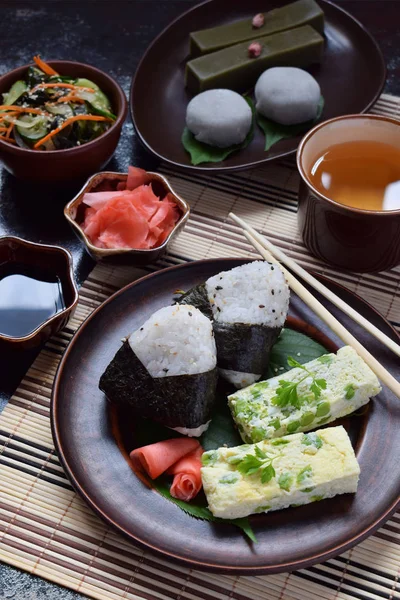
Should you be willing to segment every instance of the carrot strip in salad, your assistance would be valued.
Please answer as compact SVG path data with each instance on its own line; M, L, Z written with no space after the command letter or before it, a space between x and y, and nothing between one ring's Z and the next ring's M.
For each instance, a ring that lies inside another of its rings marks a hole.
M12 122L7 129L6 134L6 138L9 138L12 130L14 126L14 122Z
M41 59L39 55L33 57L33 59L35 63L45 74L50 75L60 75L53 68Z
M40 89L58 87L58 88L62 88L74 90L78 90L87 91L91 93L95 93L95 90L91 88L83 86L78 86L73 84L61 83L39 83L41 84L37 84L31 91L31 94Z
M12 112L7 112L5 115L1 116L0 117L0 123L6 120L10 117L14 117L14 116L18 115L18 112L14 111Z
M0 127L0 132L7 132L8 128L6 127Z
M62 130L72 123L78 121L84 120L99 121L112 121L112 119L106 117L91 115L76 115L65 120L59 127L55 129L45 136L34 145L34 149L38 149L42 145L45 143L55 135L56 135Z
M42 115L47 115L47 113L40 109L31 108L16 106L18 105L0 105L0 111L12 111L23 112Z
M73 94L69 94L64 96L63 96L58 99L57 102L58 103L74 102L79 103L84 103L85 101L81 98Z
M6 138L4 135L0 135L0 139L6 142L13 143L11 144L16 144L16 141L15 140L11 138Z

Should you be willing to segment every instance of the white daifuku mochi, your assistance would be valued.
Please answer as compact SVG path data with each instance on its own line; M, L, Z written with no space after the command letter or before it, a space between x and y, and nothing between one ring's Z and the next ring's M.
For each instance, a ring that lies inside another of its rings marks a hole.
M292 67L276 67L266 70L259 78L255 87L256 109L259 113L267 118L283 125L292 125L316 119L321 92L319 84L309 73L301 69Z
M214 89L200 93L189 102L186 114L186 125L198 141L214 146L223 148L242 143L245 139L251 127L252 121L252 111L244 98L236 92L226 89Z

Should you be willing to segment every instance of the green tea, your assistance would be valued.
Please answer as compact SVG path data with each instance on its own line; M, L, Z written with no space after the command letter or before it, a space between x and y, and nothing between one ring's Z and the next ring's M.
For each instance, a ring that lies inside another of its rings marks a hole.
M385 143L369 141L355 141L333 145L320 156L313 161L310 177L311 184L323 195L339 203L360 209L378 211L400 209L400 149Z

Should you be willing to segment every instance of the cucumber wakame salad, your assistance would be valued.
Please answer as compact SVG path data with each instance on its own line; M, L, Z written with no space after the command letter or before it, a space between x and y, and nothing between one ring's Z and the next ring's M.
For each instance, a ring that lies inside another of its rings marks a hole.
M116 119L108 98L94 82L83 78L73 78L67 75L61 75L37 56L33 59L37 66L28 68L25 79L16 81L7 93L3 93L3 103L0 107L0 139L24 148L42 151L65 149L76 147L93 140L106 131Z

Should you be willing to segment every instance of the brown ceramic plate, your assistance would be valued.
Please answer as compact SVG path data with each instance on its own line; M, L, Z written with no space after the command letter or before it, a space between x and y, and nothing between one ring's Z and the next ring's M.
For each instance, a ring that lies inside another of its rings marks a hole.
M132 446L120 449L116 437L125 439L129 422L112 429L107 401L96 385L100 376L120 345L122 337L138 327L156 310L171 303L174 291L191 287L217 273L249 261L234 259L215 259L184 264L149 275L117 292L91 315L78 331L65 353L57 373L52 397L52 422L54 439L63 466L76 489L86 501L103 519L136 542L195 568L245 574L263 574L298 569L323 560L346 550L370 534L394 512L400 499L400 465L398 449L400 445L400 401L386 388L372 403L367 414L347 418L344 423L351 437L362 470L357 495L346 495L305 506L251 517L251 522L259 543L251 546L237 528L226 524L214 524L194 519L142 483L132 471L124 455ZM342 344L293 293L290 308L291 324L301 328L308 322L307 334L313 334L328 347ZM394 340L400 339L387 321L360 298L329 280L323 279L325 284ZM400 376L399 360L368 334L343 315L339 319L382 363L396 377ZM321 300L335 316L340 312L325 300Z
M221 163L207 163L194 167L181 143L181 137L185 124L186 107L192 96L184 88L184 69L188 56L190 32L218 25L266 11L289 3L285 0L247 0L243 2L233 2L229 0L209 0L188 11L173 22L155 39L140 62L131 86L130 105L132 118L138 135L147 148L160 158L174 165L199 170L211 170L215 171L247 169L273 159L295 152L302 136L281 141L272 147L268 153L264 151L265 139L260 129L256 126L254 139L246 149L233 154ZM323 119L329 119L340 115L365 112L376 100L382 91L386 77L385 63L378 45L366 29L347 12L326 0L318 0L325 14L325 28L326 46L323 64L312 67L310 71L320 84L325 101Z

